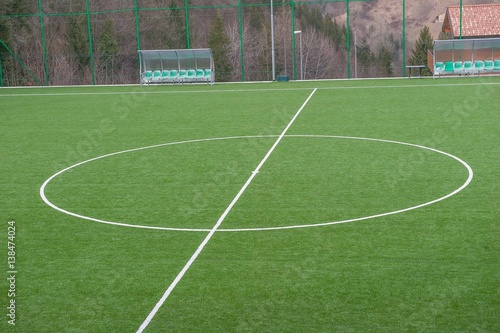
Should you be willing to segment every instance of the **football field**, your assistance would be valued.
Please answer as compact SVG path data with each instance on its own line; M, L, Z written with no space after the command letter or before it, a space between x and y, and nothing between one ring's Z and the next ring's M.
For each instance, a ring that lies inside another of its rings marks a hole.
M2 315L1 332L451 332L500 332L500 76L446 79L399 79L200 85L12 88L0 88L0 222Z

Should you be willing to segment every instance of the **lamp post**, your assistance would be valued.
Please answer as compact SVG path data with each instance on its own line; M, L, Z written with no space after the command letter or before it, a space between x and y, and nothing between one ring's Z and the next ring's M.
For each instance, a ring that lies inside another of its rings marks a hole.
M304 80L303 71L303 56L302 39L302 31L298 30L300 31L294 31L295 36L296 35L298 34L300 39L300 61L301 75L300 73L301 80Z
M355 48L354 53L354 57L355 65L354 63L355 71L355 78L357 78L358 71L357 66L357 37L356 30L354 30L354 46Z

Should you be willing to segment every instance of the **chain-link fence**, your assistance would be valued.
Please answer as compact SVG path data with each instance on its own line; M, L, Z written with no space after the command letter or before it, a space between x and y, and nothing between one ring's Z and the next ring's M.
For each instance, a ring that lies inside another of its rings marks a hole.
M0 3L0 86L41 85L119 84L139 83L139 64L137 50L162 49L211 48L215 59L216 81L267 81L279 76L294 79L324 79L405 75L406 53L410 52L418 31L423 23L442 25L435 13L445 13L447 3L458 5L463 0L449 0L445 3L428 5L425 1L406 5L404 0L379 1L375 0L158 0L111 0L107 1L87 0L5 0Z

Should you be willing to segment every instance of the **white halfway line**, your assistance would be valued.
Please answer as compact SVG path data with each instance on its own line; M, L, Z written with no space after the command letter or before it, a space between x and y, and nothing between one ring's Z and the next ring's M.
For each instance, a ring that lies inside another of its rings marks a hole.
M279 136L276 141L261 161L243 186L213 227L186 264L173 281L139 328L136 333L142 333L149 324L173 290L183 277L187 271L194 262L220 226L233 207L239 199L255 177L259 172L261 168L275 149L291 126L317 90L317 88L315 88Z

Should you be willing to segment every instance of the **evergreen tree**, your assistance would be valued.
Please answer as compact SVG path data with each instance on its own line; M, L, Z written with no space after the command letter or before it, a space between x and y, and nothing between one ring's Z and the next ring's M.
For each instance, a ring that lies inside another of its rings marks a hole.
M79 69L82 70L89 65L90 61L89 47L88 38L83 28L81 27L86 27L86 23L79 17L71 16L69 18L68 27L66 33L66 38L68 47L69 57L74 59Z
M0 20L0 40L2 40L8 47L11 42L11 30L9 26L6 21L7 20L1 19ZM0 56L7 53L7 51L1 44L0 47Z
M30 10L28 8L27 1L19 0L13 0L10 4L10 8L6 9L8 14L16 14L21 15L30 13ZM28 17L21 16L16 18L16 19L12 21L12 30L19 34L23 30L27 33L31 33L32 29L29 23Z
M258 31L262 30L264 23L264 15L262 9L259 7L250 7L250 27L255 30Z
M214 59L214 63L216 76L217 81L226 82L231 80L232 76L232 70L228 56L229 52L229 44L230 40L226 33L224 28L224 24L222 16L220 12L218 12L213 25L209 33L208 40L208 45L212 50Z
M416 42L415 47L412 51L412 56L409 61L410 65L428 65L427 60L427 54L429 50L433 48L433 40L428 27L424 25L424 28L420 31L419 36ZM431 75L430 71L427 66L422 72L423 75Z
M340 25L328 14L323 16L319 6L309 10L310 6L304 5L299 5L297 8L297 18L300 19L303 27L302 29L306 32L308 28L313 28L317 31L322 33L325 36L332 40L337 51L341 48L345 50L347 49L346 44L346 29L345 25Z
M185 20L181 11L179 10L170 10L168 18L168 30L166 31L165 44L165 49L183 49L187 48ZM173 0L171 2L170 8L177 8L178 6L177 1Z
M115 64L115 58L119 51L118 43L116 39L113 21L107 20L104 24L100 34L98 51L99 53L100 68L103 70L107 83L109 78L113 83L113 75Z
M334 18L333 21L330 15L325 15L322 26L323 26L323 30L326 36L332 40L337 51L341 47L345 47L345 29L338 24Z
M3 19L0 19L0 40L8 47L9 47L10 41L11 36L9 27ZM8 51L5 49L4 45L0 44L0 62L1 66L0 71L1 69L2 73L0 73L2 77L2 81L5 81L4 76L5 78L5 70L6 66L5 66L8 55ZM0 86L3 86L3 82L0 82Z
M381 46L379 50L378 59L377 57L379 67L382 72L384 76L389 77L393 75L392 60L392 54L390 50L385 46Z
M393 33L390 33L386 40L387 40L388 49L391 51L391 56L393 60L398 59L401 52L401 44L399 40L395 38Z
M368 68L372 65L375 60L375 56L373 52L371 50L368 43L366 38L363 38L362 42L360 46L358 46L357 55L358 60L362 68L361 70L366 73Z

